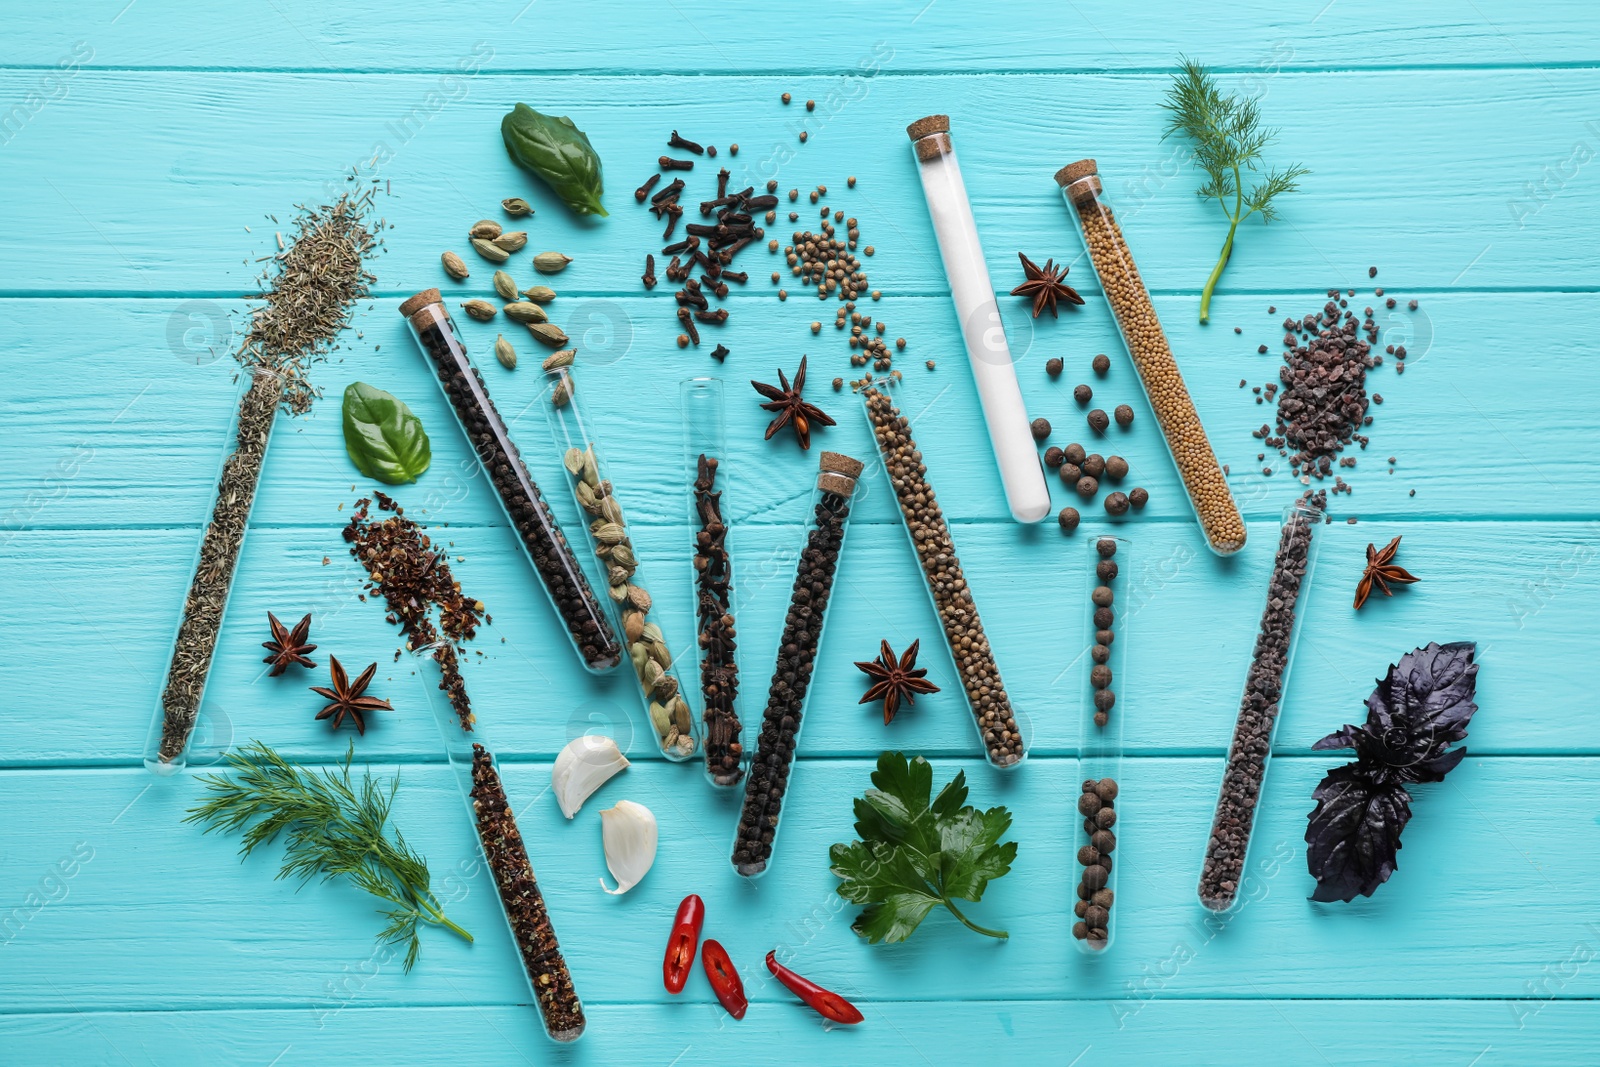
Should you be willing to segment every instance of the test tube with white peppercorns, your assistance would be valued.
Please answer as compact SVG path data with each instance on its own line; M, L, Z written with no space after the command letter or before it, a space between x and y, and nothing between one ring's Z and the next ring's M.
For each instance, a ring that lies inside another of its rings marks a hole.
M1102 198L1103 189L1094 159L1084 159L1061 168L1054 177L1079 219L1083 241L1188 495L1209 547L1219 555L1230 555L1243 548L1247 529L1232 497L1226 477L1210 445L1149 296L1111 207Z
M910 421L901 413L892 395L895 379L887 378L862 384L859 390L868 420L906 529L943 631L973 720L990 765L1006 770L1019 766L1026 755L1025 742L951 537L950 529L926 475L927 467L911 433Z

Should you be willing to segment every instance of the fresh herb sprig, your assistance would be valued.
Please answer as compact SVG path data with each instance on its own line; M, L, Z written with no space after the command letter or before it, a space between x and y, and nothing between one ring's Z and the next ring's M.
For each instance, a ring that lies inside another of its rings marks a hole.
M1277 129L1262 127L1258 99L1224 95L1202 65L1180 55L1181 73L1175 76L1163 105L1172 115L1163 138L1182 133L1193 142L1195 163L1207 174L1208 180L1196 193L1203 199L1216 199L1231 222L1218 260L1206 281L1201 300L1199 322L1208 322L1211 297L1231 254L1239 223L1259 212L1264 224L1276 217L1274 198L1297 189L1300 181L1310 170L1297 164L1280 169L1262 171L1262 151L1276 137ZM1246 169L1259 176L1246 193L1244 173Z
M849 902L866 905L851 927L870 943L906 941L935 906L945 906L964 926L987 936L1006 939L1009 933L976 925L958 910L953 900L979 902L989 881L1007 873L1017 853L1017 843L999 841L1011 825L1011 813L1002 806L982 811L964 804L969 794L961 771L932 798L932 766L921 756L909 760L901 752L882 752L871 780L876 787L854 801L855 829L862 839L830 848L831 871L842 880L836 891Z
M399 781L391 779L386 788L365 772L359 784L352 781L353 743L341 768L316 773L291 765L266 744L256 741L227 757L234 776L202 775L199 779L211 793L210 800L191 810L185 821L201 824L204 831L244 831L243 857L285 833L287 844L279 878L298 877L303 883L320 874L322 882L344 877L366 892L395 905L382 913L390 920L377 937L385 943L409 943L404 965L408 972L419 957L421 923L443 926L471 942L472 935L446 917L431 890L427 861L407 845L398 829L390 836L386 826Z

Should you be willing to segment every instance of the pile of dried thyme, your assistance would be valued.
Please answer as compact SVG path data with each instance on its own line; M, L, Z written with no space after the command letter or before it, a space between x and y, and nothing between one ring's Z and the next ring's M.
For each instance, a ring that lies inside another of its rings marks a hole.
M235 357L242 366L265 366L284 379L284 407L293 415L306 413L322 392L307 379L309 365L325 361L338 334L349 324L354 303L367 296L375 277L365 270L364 260L376 250L377 241L362 215L371 205L375 186L358 195L345 195L332 204L313 209L300 206L296 235L271 258L273 266L260 278L264 291L254 296L265 304L253 311L251 325Z
M391 498L380 492L374 494L379 510L393 514L377 520L370 516L371 498L360 498L343 533L353 555L371 576L366 588L385 599L388 622L399 624L410 648L416 648L442 641L438 660L444 680L443 687L465 730L470 730L474 721L453 644L472 639L480 622L493 623L482 602L463 594L443 553L434 547L423 526L405 517L403 509ZM431 618L436 607L438 612L437 625Z

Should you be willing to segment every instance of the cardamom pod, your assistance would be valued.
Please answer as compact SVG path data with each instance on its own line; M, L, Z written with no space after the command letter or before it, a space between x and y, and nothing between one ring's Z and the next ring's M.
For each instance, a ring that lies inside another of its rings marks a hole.
M621 603L626 599L627 585L621 586L609 586L607 591L609 596L614 602Z
M640 586L630 585L628 589L628 601L642 611L650 612L652 601L648 592Z
M598 545L594 550L597 557L604 560L609 560L613 546L607 545Z
M613 564L608 571L608 582L609 586L625 585L628 579L631 575L631 571L627 568L616 565L614 553L613 555Z
M585 451L576 447L571 447L566 450L563 456L563 463L570 475L576 478L581 474L585 463Z
M664 706L653 701L649 704L649 713L652 725L661 737L666 737L673 729L671 712Z
M545 322L531 322L527 325L530 331L538 340L552 348L559 349L567 343L569 339L567 334L558 326Z
M591 446L585 451L585 467L581 476L586 483L596 490L597 497L605 497L610 495L612 491L609 481L603 482L599 479L597 462Z
M547 316L543 309L537 305L530 302L520 301L514 301L505 305L505 312L507 317L524 324L543 324L547 322Z
M523 290L521 295L530 301L540 304L545 304L555 300L557 292L548 286L536 285Z
M612 553L612 562L630 570L636 568L637 562L630 543L624 542L614 547ZM605 510L605 505L615 505L614 498L607 498L602 503L602 515ZM613 523L618 520L611 519ZM620 508L616 509L620 512Z
M576 389L570 378L563 377L555 386L551 393L551 402L554 407L562 407L569 403L572 393Z
M596 496L593 489L580 480L575 483L575 495L580 505L586 513L593 515L601 515L600 502Z
M502 226L493 220L483 219L475 223L468 231L468 238L488 240L492 240L500 236L502 232Z
M500 335L495 342L494 350L496 357L501 364L508 369L515 369L517 361L517 356L513 346Z
M595 540L601 544L616 546L623 542L627 537L625 528L619 524L611 523L602 523L594 532ZM641 606L643 610L648 610L648 606Z
M641 675L645 665L648 661L649 657L648 649L640 644L629 647L629 656L637 677Z
M659 626L655 623L646 623L643 628L642 635L643 639L651 643L665 645L664 636Z
M571 257L558 252L548 251L536 255L533 260L535 269L541 273L548 274L560 273L572 261Z
M527 244L527 233L523 231L513 231L502 234L492 240L495 244L508 252L514 253L521 250Z
M479 255L493 263L504 263L509 259L510 253L496 245L489 239L472 238L471 245Z
M688 735L691 730L690 708L680 695L674 697L670 704L670 708L675 724L683 735Z
M637 642L645 624L643 614L636 611L629 611L625 610L623 614L623 626L625 635L630 643Z
M502 200L502 208L508 214L514 217L530 216L536 213L534 209L524 198L508 198Z
M575 350L568 349L554 352L542 362L541 367L546 373L559 368L572 366L575 361Z
M469 271L466 265L459 255L451 251L447 251L441 254L441 259L445 272L452 278L456 280L463 280L469 277Z
M489 302L479 299L474 299L463 302L461 306L471 317L480 321L488 321L494 318L496 314L496 308Z
M663 644L656 643L649 646L651 658L665 669L670 668L672 664L672 656L668 648Z
M609 521L617 523L624 523L624 517L620 506L614 496L607 496L600 502L600 514ZM618 546L619 550L624 546Z
M518 297L518 291L513 278L506 272L502 270L496 270L493 276L493 287L501 299L508 302L516 301Z
M678 695L679 684L677 679L669 673L663 672L657 679L651 693L652 697L658 700L667 701L670 709L670 701Z
M641 676L641 682L647 690L654 690L664 671L661 665L653 660L647 660Z

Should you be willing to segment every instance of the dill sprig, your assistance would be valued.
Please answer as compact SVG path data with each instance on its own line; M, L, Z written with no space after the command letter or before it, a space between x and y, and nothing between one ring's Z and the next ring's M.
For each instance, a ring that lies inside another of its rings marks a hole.
M184 819L201 824L204 831L243 831L242 857L284 833L287 845L278 878L297 877L304 883L319 874L323 882L343 877L370 894L395 906L382 912L390 921L377 937L387 943L409 942L404 967L409 972L419 955L421 923L444 926L471 942L471 934L446 918L431 888L427 861L407 845L397 829L391 838L385 829L398 785L398 776L384 787L365 772L359 784L352 781L353 742L341 768L314 772L294 767L263 742L257 741L227 756L234 776L199 775L212 796Z
M1173 115L1162 139L1179 132L1193 142L1195 162L1209 178L1196 192L1202 199L1216 199L1231 222L1219 259L1204 286L1199 316L1202 325L1208 321L1211 296L1231 255L1238 225L1252 214L1259 214L1265 224L1277 216L1273 201L1280 194L1295 191L1308 169L1299 165L1263 171L1261 157L1263 149L1275 138L1278 129L1262 127L1258 99L1224 95L1202 65L1180 55L1181 73L1175 76L1163 106ZM1245 190L1244 170L1260 176Z

